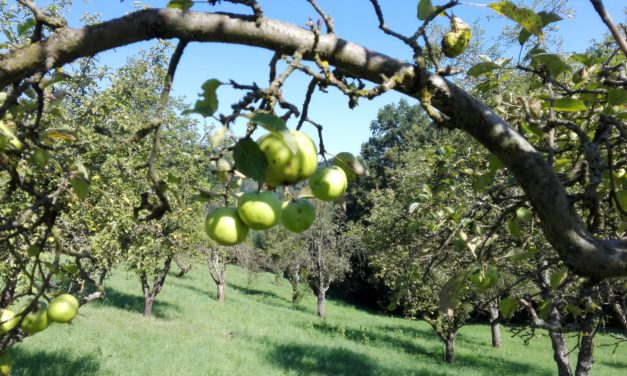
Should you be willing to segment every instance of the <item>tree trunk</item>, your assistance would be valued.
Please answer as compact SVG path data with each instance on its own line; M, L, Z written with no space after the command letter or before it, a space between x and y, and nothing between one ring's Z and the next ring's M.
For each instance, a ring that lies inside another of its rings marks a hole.
M144 302L145 302L144 306L143 317L147 317L152 315L153 307L155 301L155 297L153 296L144 296Z
M495 349L501 347L502 343L500 330L499 319L499 313L498 306L495 301L489 305L488 310L489 308L491 331L492 345Z
M624 330L627 331L627 318L624 311L619 302L616 301L611 304L611 306L616 315Z
M550 337L553 350L553 358L556 363L559 376L571 376L572 374L568 353L568 347L563 333L549 330L549 337ZM549 323L553 325L561 325L561 315L556 304L552 303L551 309L549 315Z
M445 344L445 361L448 363L453 363L454 361L454 346L455 334L448 334L445 338L444 340Z
M289 276L289 280L292 286L292 304L297 305L299 304L300 299L298 291L298 288L300 280L300 275L298 270L294 271L292 271Z
M144 272L140 273L140 279L144 296L144 301L145 303L143 316L151 316L153 310L153 306L157 296L160 292L164 284L169 270L171 265L172 257L173 256L169 256L164 262L163 268L158 275L153 278L153 285L151 289L147 279L147 274Z
M216 297L219 302L223 302L225 298L225 285L224 280L223 280L216 282L217 291L217 295Z
M292 304L294 305L298 305L299 303L298 284L299 283L296 283L292 282Z
M318 316L322 319L324 319L326 315L325 302L325 298L326 290L322 288L319 288L317 294L317 310Z
M586 376L590 375L590 371L594 362L593 354L594 338L598 327L598 323L600 314L600 310L596 310L587 314L582 328L580 346L575 373L576 376Z

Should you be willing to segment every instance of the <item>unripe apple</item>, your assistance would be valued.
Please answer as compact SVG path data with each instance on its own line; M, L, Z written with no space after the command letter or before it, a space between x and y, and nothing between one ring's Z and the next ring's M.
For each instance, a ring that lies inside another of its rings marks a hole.
M42 302L38 302L34 308L24 317L22 321L21 326L24 331L30 335L37 333L44 330L48 325L47 304Z
M314 221L316 216L316 210L314 205L306 199L296 199L283 202L282 207L282 223L285 228L294 233L300 233L310 228Z
M10 374L13 364L13 362L10 356L7 352L3 352L1 353L0 354L0 376L7 376Z
M62 294L52 300L47 309L47 314L49 319L54 322L61 323L67 323L71 321L75 318L78 313L79 303L77 299L73 295L67 294Z
M329 167L319 167L309 179L309 185L315 197L323 201L333 201L341 197L347 189L347 177L343 170L337 166L333 166Z
M317 164L317 152L316 147L312 140L305 134L301 132L292 130L289 133L295 141L297 152L293 152L280 134L272 133L267 134L261 137L258 141L259 146L266 156L268 165L266 170L265 181L268 186L273 187L283 184L293 184L309 177L315 171Z
M216 208L210 211L206 219L206 231L209 237L221 245L234 245L243 242L248 235L249 229L238 215L237 209L234 207L223 207L219 208Z
M19 322L19 317L15 317L15 313L13 311L6 309L0 309L0 335L4 334L12 330L16 327Z
M281 216L281 202L273 192L267 191L257 193L255 192L248 192L241 196L238 202L238 214L242 221L250 228L257 230L261 230L268 229L277 224Z

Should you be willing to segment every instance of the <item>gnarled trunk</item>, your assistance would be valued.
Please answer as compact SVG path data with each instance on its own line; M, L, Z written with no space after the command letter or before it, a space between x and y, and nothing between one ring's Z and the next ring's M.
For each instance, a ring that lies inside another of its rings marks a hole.
M500 330L499 319L499 312L497 303L493 301L488 308L490 316L491 335L492 341L492 345L495 349L501 347L502 343Z
M151 289L147 279L147 274L144 272L140 273L140 279L142 287L144 298L144 308L143 315L146 317L152 315L154 303L164 284L167 275L171 264L172 258L170 255L164 262L163 268L157 276L153 280L153 284Z

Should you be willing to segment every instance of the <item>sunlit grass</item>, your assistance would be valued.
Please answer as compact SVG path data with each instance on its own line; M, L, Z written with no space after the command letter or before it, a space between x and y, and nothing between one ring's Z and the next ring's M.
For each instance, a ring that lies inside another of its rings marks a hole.
M552 375L555 371L550 345L546 336L534 340L527 346L503 330L504 347L492 350L488 325L474 325L463 328L456 341L456 364L450 365L442 362L442 345L426 323L372 314L337 301L328 301L328 319L322 323L316 316L314 295L307 295L298 308L291 305L291 286L285 281L267 273L252 275L240 268L229 268L227 275L226 301L221 304L214 299L215 288L205 268L198 267L183 278L169 277L155 305L155 317L146 319L141 316L143 304L139 282L130 275L118 272L110 282L107 302L91 304L81 310L82 315L71 325L55 325L25 341L14 349L14 375L364 375ZM624 375L627 368L627 348L623 347L613 354L610 348L596 346L594 375ZM597 342L609 342L605 336Z

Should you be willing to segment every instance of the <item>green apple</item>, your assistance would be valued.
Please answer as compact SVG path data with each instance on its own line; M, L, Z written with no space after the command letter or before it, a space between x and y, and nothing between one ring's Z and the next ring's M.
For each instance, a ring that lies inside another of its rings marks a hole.
M57 297L51 301L47 309L47 314L49 319L54 322L61 323L66 323L70 322L75 318L78 313L79 303L77 299L73 295L67 294L62 294Z
M468 279L472 284L481 289L487 289L493 286L496 282L498 278L498 273L495 267L490 265L480 267L476 266L468 275Z
M24 317L22 321L21 326L24 331L30 335L37 333L44 330L48 325L47 304L42 302L38 302L34 308Z
M221 245L234 245L243 242L248 235L249 229L241 219L238 214L237 208L233 207L222 207L220 208L216 208L210 211L206 219L206 231L209 237Z
M12 358L10 356L7 352L4 352L0 353L0 375L2 376L6 376L10 374L13 364Z
M353 181L357 180L357 175L365 175L365 170L364 166L360 163L352 153L346 152L342 152L337 154L333 160L333 164L341 168L345 173L349 181Z
M13 311L6 309L0 309L0 335L4 334L12 330L16 327L19 322L19 317L15 317L15 313Z
M314 221L316 216L316 210L314 205L306 199L296 199L283 202L282 207L282 223L285 228L294 233L300 233L310 228Z
M271 228L279 222L281 215L281 202L273 192L267 191L257 193L253 192L244 193L239 199L237 207L239 216L244 223L250 228L256 230L262 230Z
M347 189L347 177L343 170L337 166L333 166L329 167L319 167L309 179L309 185L315 197L323 201L333 201L341 197Z
M262 136L258 141L259 146L266 156L268 164L266 171L265 180L266 184L271 187L275 187L282 184L293 184L309 177L315 171L317 164L317 151L315 145L309 136L301 132L293 130L289 132L296 146L297 152L292 151L281 134L271 133Z

